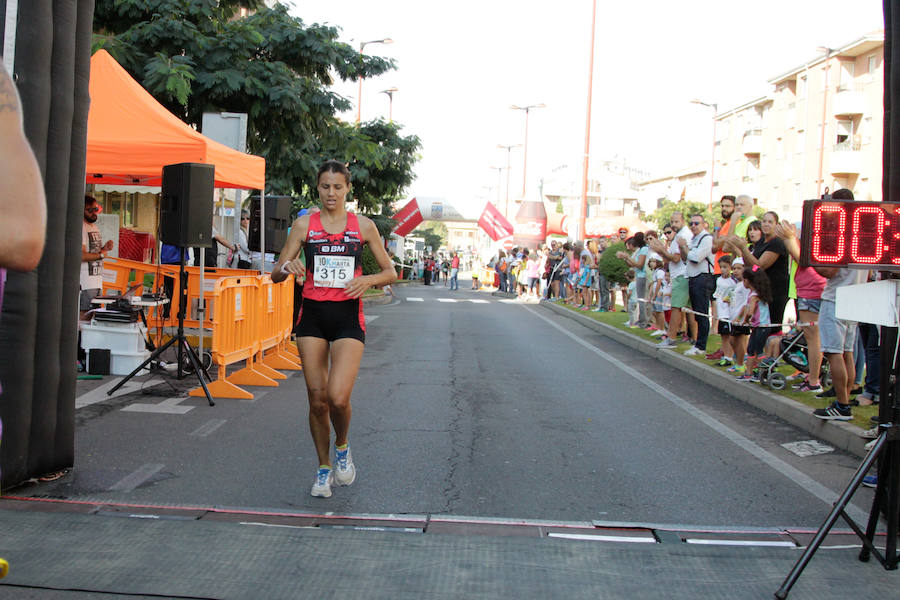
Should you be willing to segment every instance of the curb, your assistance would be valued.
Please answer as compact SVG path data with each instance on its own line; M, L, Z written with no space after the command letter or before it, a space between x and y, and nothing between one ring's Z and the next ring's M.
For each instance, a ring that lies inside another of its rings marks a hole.
M614 327L548 302L543 302L539 305L571 319L646 355L656 357L660 362L677 369L721 390L728 395L782 419L792 425L840 449L862 458L866 455L865 445L868 441L859 436L863 429L846 422L822 420L814 417L808 406L774 393L762 387L738 382L716 369L685 357L676 351L659 349L652 343L628 334Z

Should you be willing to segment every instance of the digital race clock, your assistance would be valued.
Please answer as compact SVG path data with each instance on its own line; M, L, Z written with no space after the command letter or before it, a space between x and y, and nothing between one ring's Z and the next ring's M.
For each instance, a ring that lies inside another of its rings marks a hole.
M801 266L838 267L861 267L883 270L900 270L900 203L882 202L866 202L827 199L823 200L808 200L804 202L801 235L801 251L800 262Z

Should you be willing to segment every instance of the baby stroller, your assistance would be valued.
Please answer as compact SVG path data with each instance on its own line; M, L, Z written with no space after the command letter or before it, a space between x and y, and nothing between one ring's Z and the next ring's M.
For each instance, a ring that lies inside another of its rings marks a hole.
M761 383L774 390L782 390L787 386L786 376L776 371L779 364L786 364L804 373L809 373L808 350L803 331L794 326L789 332L781 336L780 345L780 354L774 358L766 358L761 361L759 366ZM827 371L827 362L823 362L820 371L820 380L823 387L830 385L830 377Z

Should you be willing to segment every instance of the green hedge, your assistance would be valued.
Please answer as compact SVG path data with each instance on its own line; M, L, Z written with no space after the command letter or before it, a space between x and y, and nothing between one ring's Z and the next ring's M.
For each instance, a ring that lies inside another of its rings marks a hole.
M616 251L627 251L624 242L618 242L608 247L602 254L599 261L599 270L610 282L614 283L625 284L627 281L625 274L629 269L625 261L616 257Z

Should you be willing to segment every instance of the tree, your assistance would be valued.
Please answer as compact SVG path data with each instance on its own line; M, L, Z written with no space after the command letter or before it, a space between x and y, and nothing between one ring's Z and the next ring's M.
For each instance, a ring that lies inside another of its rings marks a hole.
M690 215L697 214L702 214L709 225L710 230L720 222L721 215L716 204L713 211L708 210L707 204L696 201L688 201L682 200L677 203L666 200L650 217L656 224L659 232L669 222L673 213L680 211L684 217L685 223L689 220Z
M358 204L363 212L375 212L383 204L399 198L404 186L410 182L420 140L416 136L401 137L399 125L374 123L356 127L341 122L335 115L352 107L348 100L329 90L335 75L345 81L374 76L394 68L393 61L366 55L339 41L337 28L302 22L279 3L268 9L262 0L96 0L93 49L103 47L163 105L199 130L204 112L226 111L248 113L248 151L266 157L267 194L296 195L314 198L314 175L324 158L339 158L351 163ZM236 12L241 6L255 11L242 18Z
M436 252L443 244L443 238L435 229L434 225L444 225L439 223L430 223L428 226L416 229L411 235L424 238L424 244L426 248L430 246L433 252Z

